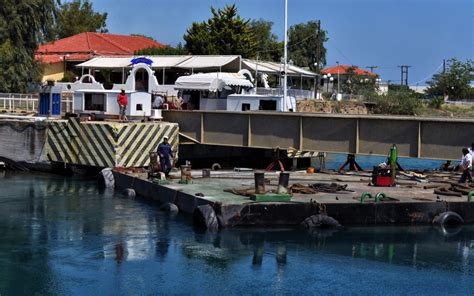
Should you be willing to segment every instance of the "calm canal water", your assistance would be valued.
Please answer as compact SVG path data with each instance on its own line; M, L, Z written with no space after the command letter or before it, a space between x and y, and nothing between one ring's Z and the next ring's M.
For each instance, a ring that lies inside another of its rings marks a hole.
M99 192L95 180L31 174L8 174L0 172L0 295L155 295L159 294L240 295L474 295L474 228L465 226L457 234L446 236L436 227L396 227L350 228L335 232L314 232L284 229L264 230L227 230L216 233L197 232L192 228L190 217L185 215L171 216L159 212L156 207L137 200L130 200L109 192Z

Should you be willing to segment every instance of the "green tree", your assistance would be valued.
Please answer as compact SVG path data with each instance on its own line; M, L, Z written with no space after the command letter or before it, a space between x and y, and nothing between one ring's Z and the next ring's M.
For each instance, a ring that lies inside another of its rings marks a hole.
M347 79L341 82L341 88L343 93L357 95L364 95L375 92L377 89L376 77L367 75L360 75L354 70L358 67L352 66L347 69L346 73Z
M170 45L160 48L153 47L135 51L135 55L185 55L188 53L186 49L180 42L176 47L168 46Z
M278 41L278 39L276 35L272 33L273 22L260 19L258 20L252 20L249 24L251 30L255 36L258 44L257 53L259 60L266 61L271 61L280 62L281 58L283 54L283 43Z
M51 38L53 34L53 27L55 19L56 7L57 2L54 0L2 0L0 7L0 92L25 92L29 83L34 83L39 81L41 72L41 65L34 60L34 52L40 42Z
M94 11L91 3L87 0L82 1L80 0L75 0L73 1L64 3L59 7L56 26L56 38L59 39L75 35L84 32L101 32L103 33L108 32L106 25L107 13L102 14Z
M446 71L438 74L434 74L431 80L427 82L429 86L426 92L431 95L449 97L447 98L461 99L470 97L471 88L470 84L474 77L474 61L470 60L463 62L454 58L447 61Z
M146 34L130 34L130 36L132 36L143 37L151 40L156 41L153 37L145 35Z
M306 67L313 71L317 71L326 65L326 49L323 44L328 41L327 32L322 29L319 21L310 21L308 22L295 25L290 27L288 34L289 38L288 44L289 50L289 57L297 66Z
M238 15L236 6L232 5L217 10L211 7L212 17L206 21L198 23L194 22L191 27L187 29L187 34L184 35L185 45L186 49L191 53L195 55L241 55L244 57L255 57L258 44L249 24L249 20L243 19Z

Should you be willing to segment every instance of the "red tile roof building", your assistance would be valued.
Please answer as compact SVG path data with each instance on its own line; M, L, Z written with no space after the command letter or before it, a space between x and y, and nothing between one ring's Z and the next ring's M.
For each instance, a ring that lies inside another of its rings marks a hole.
M35 58L45 64L58 63L62 63L65 55L70 55L65 58L69 61L85 61L97 56L129 56L138 50L153 47L160 48L166 46L149 38L138 36L132 36L111 34L90 32L85 32L79 34L45 44L39 46L35 54Z
M340 66L336 66L328 68L322 69L320 73L325 74L337 75L339 72L339 75L344 75L348 74L349 67L353 69L353 73L356 74L364 76L373 76L375 77L379 75L377 74L369 71L363 70L357 67L353 66L343 65L338 65Z
M149 38L141 36L132 36L111 34L90 32L85 32L79 34L45 44L40 45L35 54L35 59L44 64L44 69L42 81L51 80L59 80L63 79L66 71L76 72L74 64L86 61L97 56L129 56L133 55L135 51L152 47L161 48L166 46Z

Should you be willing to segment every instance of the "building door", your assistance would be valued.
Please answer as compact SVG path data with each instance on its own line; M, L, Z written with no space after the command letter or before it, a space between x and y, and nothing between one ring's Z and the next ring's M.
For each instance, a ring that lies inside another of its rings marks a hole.
M138 69L140 70L136 71L135 78L135 90L138 92L149 92L148 87L148 82L149 80L148 73L147 71L143 69Z

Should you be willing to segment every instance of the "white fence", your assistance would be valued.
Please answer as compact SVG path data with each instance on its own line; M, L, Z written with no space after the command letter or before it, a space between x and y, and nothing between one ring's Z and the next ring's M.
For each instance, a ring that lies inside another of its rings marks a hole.
M0 93L0 112L15 113L34 113L38 112L39 96L38 94L27 94L5 93ZM73 93L69 92L63 92L61 95L61 112L62 114L70 112L73 112Z
M0 109L5 112L11 113L30 112L36 112L38 105L38 94L26 94L4 93L0 93Z

